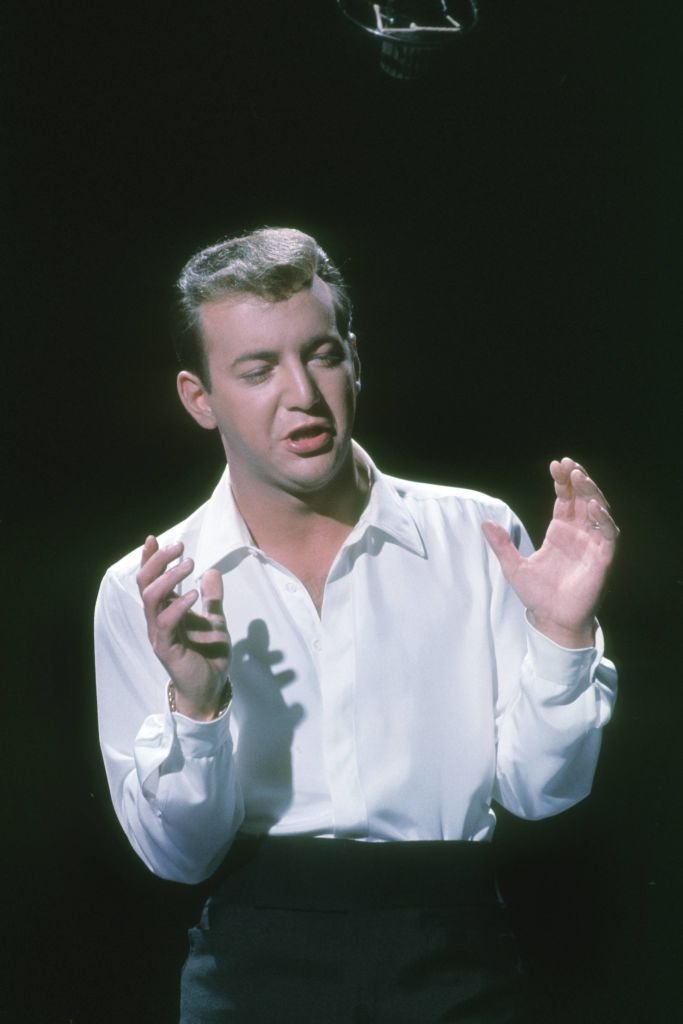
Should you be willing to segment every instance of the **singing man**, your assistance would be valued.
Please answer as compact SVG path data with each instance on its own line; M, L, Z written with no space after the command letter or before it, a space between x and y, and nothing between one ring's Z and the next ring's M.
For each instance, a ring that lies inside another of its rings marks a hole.
M146 542L107 571L95 611L100 740L116 813L135 851L155 874L192 885L215 875L213 890L191 939L181 983L181 1024L235 1021L270 1024L430 1024L437 1021L521 1021L517 949L495 884L491 842L495 828L494 799L516 815L533 820L561 812L588 796L617 685L595 616L619 534L604 496L582 466L568 456L550 464L554 511L541 547L535 552L521 523L502 501L470 490L401 480L383 473L352 437L361 373L348 293L339 271L314 239L294 229L264 229L208 247L189 260L179 280L185 325L178 342L180 400L199 426L220 434L228 466L211 496L183 522Z

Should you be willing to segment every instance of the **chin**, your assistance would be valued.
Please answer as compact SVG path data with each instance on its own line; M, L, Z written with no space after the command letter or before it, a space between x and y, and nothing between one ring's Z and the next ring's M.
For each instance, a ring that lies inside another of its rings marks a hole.
M312 494L329 488L339 480L343 472L343 465L336 462L323 466L310 465L308 472L304 470L289 477L290 488L293 493L298 492L302 494Z

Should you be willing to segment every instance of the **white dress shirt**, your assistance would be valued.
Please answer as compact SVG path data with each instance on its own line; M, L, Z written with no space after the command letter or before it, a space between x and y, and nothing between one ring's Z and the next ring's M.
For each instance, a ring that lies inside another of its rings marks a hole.
M532 549L521 523L503 502L469 490L402 481L383 474L357 449L369 468L372 484L368 505L334 561L326 583L321 616L301 581L255 546L232 498L227 469L209 501L159 539L162 546L181 539L196 566L189 590L207 568L217 567L223 576L225 614L234 647L230 671L234 697L227 711L213 722L199 723L169 710L166 697L167 674L150 647L135 577L140 561L140 548L107 570L96 606L96 657L100 738L114 807L134 849L153 872L176 881L198 882L216 870L236 834L304 834L374 841L439 839L489 841L495 826L492 797L518 816L536 818L559 813L590 793L603 726L609 718L617 689L615 668L603 658L600 630L594 648L565 650L533 629L481 533L480 522L490 518L504 525L523 554Z

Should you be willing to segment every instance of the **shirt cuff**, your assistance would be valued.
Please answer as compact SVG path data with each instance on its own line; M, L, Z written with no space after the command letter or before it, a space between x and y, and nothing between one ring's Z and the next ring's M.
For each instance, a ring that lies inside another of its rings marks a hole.
M229 724L229 706L218 718L208 721L198 721L188 717L179 712L171 713L170 709L166 712L172 721L175 734L184 756L190 758L204 758L214 756L223 744L230 741Z
M550 683L558 691L562 692L584 690L591 684L594 673L602 657L604 646L602 631L596 622L595 646L574 649L561 646L536 629L530 622L527 614L527 642L528 654L535 676L546 684Z

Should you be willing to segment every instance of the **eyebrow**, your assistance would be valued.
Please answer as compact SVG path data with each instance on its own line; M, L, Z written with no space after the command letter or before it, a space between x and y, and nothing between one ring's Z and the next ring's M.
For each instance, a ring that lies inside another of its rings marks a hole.
M276 350L266 349L261 349L244 353L234 359L231 365L231 369L247 362L256 361L273 362L279 358L280 352ZM326 334L311 339L302 346L302 352L307 353L324 344L343 344L342 340L339 336Z

